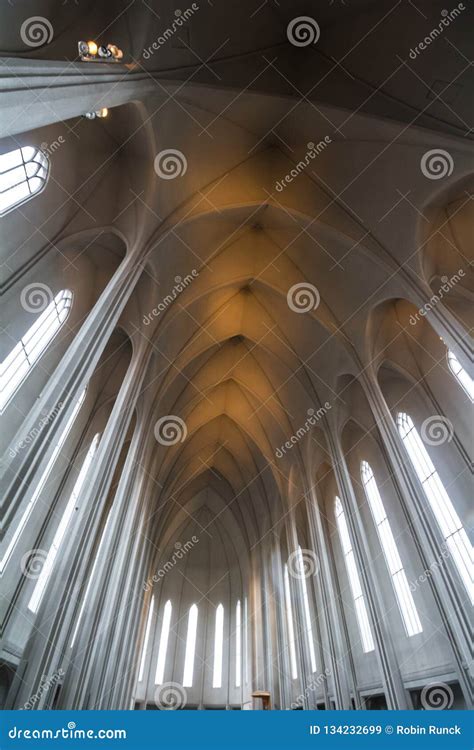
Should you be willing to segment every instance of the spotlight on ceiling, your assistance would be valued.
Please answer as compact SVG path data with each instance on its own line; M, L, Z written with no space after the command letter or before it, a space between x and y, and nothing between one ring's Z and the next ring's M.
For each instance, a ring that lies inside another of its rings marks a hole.
M123 51L114 44L100 45L93 41L78 41L78 51L81 61L106 62L120 62L123 57Z
M86 112L84 115L85 119L93 120L97 118L104 118L108 116L108 108L102 108L102 109L95 111Z

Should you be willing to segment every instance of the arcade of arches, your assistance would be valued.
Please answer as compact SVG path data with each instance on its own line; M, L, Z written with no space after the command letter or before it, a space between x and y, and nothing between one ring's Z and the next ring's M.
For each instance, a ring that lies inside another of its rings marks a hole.
M2 494L0 701L6 708L231 709L427 708L438 699L448 708L472 707L470 628L472 593L472 347L473 123L472 11L464 9L424 51L412 52L438 22L443 3L360 0L346 3L228 1L178 8L174 2L27 0L1 8L0 151ZM80 61L76 42L91 37L124 50L121 62ZM43 38L27 38L29 17L41 17ZM293 21L302 15L317 21L298 38Z

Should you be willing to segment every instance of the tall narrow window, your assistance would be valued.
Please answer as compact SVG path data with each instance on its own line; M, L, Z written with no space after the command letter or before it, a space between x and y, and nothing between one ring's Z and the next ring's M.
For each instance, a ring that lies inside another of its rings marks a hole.
M474 561L473 549L462 523L419 435L410 416L402 412L397 414L397 426L412 464L417 474L445 540L451 556L454 561L471 600L474 604L474 597L472 573Z
M248 599L245 595L244 602L244 660L245 680L245 684L248 684L249 678L249 655L248 632Z
M288 567L285 563L284 572L284 583L286 603L287 624L288 630L289 650L291 675L292 679L296 679L298 675L296 655L296 646L294 626L293 613L289 578Z
M316 671L317 667L314 644L312 625L309 602L307 587L307 580L304 574L304 564L302 550L300 545L298 545L298 562L300 573L300 577L302 588L304 613L306 625L306 629L308 640L312 673Z
M31 371L34 365L48 346L68 316L72 303L72 292L68 290L63 290L58 293L7 356L0 366L0 412L5 409L13 395Z
M170 600L168 600L165 605L163 613L163 617L161 633L159 647L157 664L155 678L155 684L162 684L164 680L164 676L168 644L172 611L172 605Z
M448 350L447 357L448 364L451 371L469 397L471 401L474 401L474 380L469 375L465 369L464 369L455 355L452 351Z
M34 506L40 495L47 481L53 466L64 445L71 428L85 398L86 392L86 388L80 395L62 432L53 450L49 460L40 478L17 526L10 540L0 563L0 573L2 573L8 562L19 538L29 518Z
M69 500L63 514L40 574L37 580L36 585L27 608L34 613L36 613L52 571L59 549L67 530L70 521L74 512L75 507L99 442L99 434L95 434L74 486Z
M340 498L336 497L335 506L335 514L350 585L355 607L355 610L361 638L363 651L367 653L375 649L364 597L363 595L358 572L343 508Z
M407 635L412 636L422 632L422 628L415 605L393 535L371 467L364 460L361 464L361 476L363 485L384 554L398 604Z
M222 685L222 673L223 651L223 640L224 618L224 609L222 604L219 604L216 610L215 617L215 628L214 651L213 683L213 688L220 688Z
M235 639L235 687L241 687L241 666L242 650L241 645L242 641L241 622L241 603L239 599L236 604L236 616Z
M195 655L195 650L197 633L198 611L197 605L193 604L190 609L188 619L188 625L186 642L185 659L183 677L183 687L192 687Z
M82 600L79 612L74 629L74 630L70 645L71 649L74 646L84 610L93 580L94 580L100 554L106 535L111 515L109 511L103 530L100 541L98 546L93 565L88 581Z
M25 146L0 155L0 216L4 215L14 208L24 203L42 190L46 183L49 171L49 162L47 156L40 150L34 147Z
M139 669L138 681L140 682L143 681L147 652L150 633L154 610L154 596L152 595L149 606L146 625L141 657Z

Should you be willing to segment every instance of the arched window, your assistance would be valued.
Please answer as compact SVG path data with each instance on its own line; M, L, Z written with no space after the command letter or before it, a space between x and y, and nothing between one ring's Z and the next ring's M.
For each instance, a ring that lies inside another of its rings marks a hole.
M452 558L454 561L472 602L474 603L474 596L472 575L473 565L473 549L462 523L419 435L410 416L403 412L397 414L397 423L398 429L410 459L421 483L426 496L443 535Z
M62 290L54 298L12 350L0 366L0 411L4 410L13 395L31 371L34 365L43 353L61 327L68 316L72 303L72 292L68 290Z
M298 545L298 564L300 572L300 578L302 586L303 602L304 612L306 625L306 629L309 645L310 659L312 672L316 672L317 666L315 652L311 617L307 587L307 580L304 574L304 565L302 549L300 545Z
M285 563L284 570L284 582L286 605L289 648L291 676L295 680L298 676L296 653L296 645L293 614L289 578L288 567Z
M81 621L85 606L96 571L100 554L106 535L111 516L110 510L109 511L102 533L95 557L92 569L88 581L82 600L79 612L74 629L70 645L71 649L73 647L75 642Z
M242 647L241 613L241 603L239 599L236 604L236 617L235 640L235 687L241 687L241 669Z
M223 639L224 617L224 609L222 604L220 603L216 609L215 618L215 628L214 651L213 683L213 688L220 688L222 685L222 673L223 651Z
M422 632L422 628L415 605L393 535L371 467L365 460L361 462L361 476L363 485L384 554L391 578L393 587L407 635L412 636Z
M48 582L61 544L63 540L72 517L85 480L99 443L99 434L95 434L73 488L72 492L63 514L40 574L37 580L36 585L27 608L34 613L36 613Z
M49 170L49 161L46 155L40 150L34 147L25 146L0 155L0 216L3 216L11 210L29 200L43 189L47 181Z
M164 676L168 644L172 611L172 605L170 600L168 600L165 605L163 613L163 619L160 639L157 663L155 678L155 684L162 684L164 680Z
M149 606L146 626L139 669L138 681L140 682L143 680L145 667L148 644L150 633L153 616L154 608L154 596L152 595Z
M335 515L342 548L352 594L355 606L355 610L361 637L363 651L367 653L374 650L374 644L367 611L356 563L343 508L340 498L336 496L335 505Z
M192 687L194 666L196 640L197 634L198 608L196 604L193 604L190 609L188 619L188 625L186 643L185 657L183 677L183 687Z
M452 351L448 350L447 355L448 366L462 387L469 397L471 401L474 401L474 380L469 375L465 369L464 369L455 355Z
M16 528L13 533L0 563L0 573L2 573L8 562L19 538L29 518L34 506L40 495L47 481L54 464L65 443L67 437L78 413L85 398L86 392L85 388L79 397L63 430L59 437L48 462L43 472L39 481L36 485L33 493ZM50 417L54 418L55 414L52 412Z

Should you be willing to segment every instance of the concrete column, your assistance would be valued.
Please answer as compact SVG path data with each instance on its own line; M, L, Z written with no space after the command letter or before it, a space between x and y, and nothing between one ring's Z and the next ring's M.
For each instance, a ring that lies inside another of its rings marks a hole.
M344 617L336 584L336 575L328 538L319 507L313 498L308 497L306 503L309 522L309 531L313 548L317 554L320 568L319 573L314 582L314 590L319 589L321 604L320 611L324 622L327 641L328 664L333 680L335 695L336 709L351 709L350 692L351 687L355 697L356 706L358 707L358 696L354 664L352 660L350 646L345 629L343 625ZM329 707L327 691L327 679L325 682L326 703Z
M134 642L125 638L125 634L132 625L137 625L142 612L144 573L141 552L145 549L150 552L141 535L143 516L146 512L145 501L148 497L143 490L146 478L141 466L141 459L151 436L143 429L143 424L138 422L113 503L106 537L102 545L93 588L89 593L86 609L83 614L80 632L76 640L61 699L61 708L107 708L115 687L115 681L120 673L125 682L132 681L136 664ZM118 709L124 706L113 706Z
M279 539L274 539L272 546L272 572L273 594L275 609L277 632L276 654L274 653L273 658L277 663L281 709L289 709L291 702L291 678L288 648L288 636L285 610L286 608L284 591L283 572L283 565Z
M285 525L287 536L287 542L290 559L293 554L293 564L288 564L290 588L293 610L296 641L296 649L299 656L299 672L298 676L300 684L303 708L312 709L316 707L314 691L310 689L313 678L309 656L308 637L302 591L302 582L297 572L296 556L298 548L298 540L293 510L285 517Z
M427 579L452 648L453 658L463 693L468 705L472 705L473 699L470 674L472 667L471 638L470 633L470 618L459 596L458 574L450 557L445 555L445 544L444 539L436 523L426 511L426 499L423 489L406 453L404 446L375 375L365 372L361 382L374 415L385 450L391 474L405 518L413 532L413 536L424 570L429 570L430 574ZM433 562L441 560L443 564L433 566Z
M328 429L328 443L338 484L341 490L342 500L363 590L371 626L385 694L388 708L395 710L412 709L411 697L404 687L395 650L390 633L389 625L385 620L384 606L377 574L369 565L370 555L368 542L363 522L353 488L350 475L343 452L338 439Z
M134 355L100 441L96 456L86 479L81 496L81 503L74 523L78 532L71 535L69 546L64 548L57 560L37 614L34 629L28 642L8 696L8 706L13 707L20 706L27 702L30 696L38 692L43 674L52 675L60 669L68 655L76 617L79 609L82 589L92 564L92 556L105 506L115 470L140 390L148 360L148 354L143 346ZM34 708L43 709L50 706L52 695L44 692Z
M136 247L123 261L97 302L32 408L12 442L17 444L27 434L34 437L28 441L28 447L17 454L12 461L7 450L1 461L0 486L1 506L5 527L14 530L47 464L59 436L62 432L81 393L92 375L125 306L142 272L139 256L140 248ZM51 420L38 432L37 427L45 414L56 413L58 404L62 405L55 419ZM7 535L4 544L8 545L9 539Z

